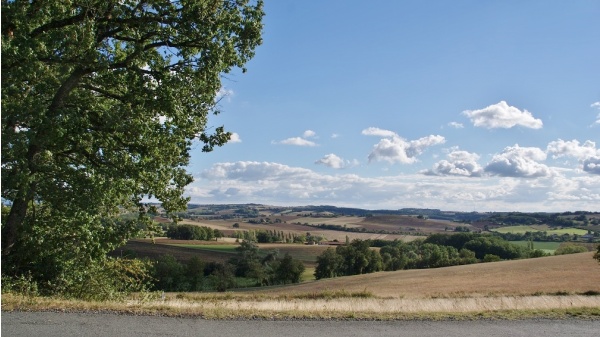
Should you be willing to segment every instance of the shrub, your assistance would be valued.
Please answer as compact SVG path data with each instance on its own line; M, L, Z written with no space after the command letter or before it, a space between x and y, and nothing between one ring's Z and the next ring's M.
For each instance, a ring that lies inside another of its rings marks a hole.
M492 254L486 254L483 259L483 262L494 262L501 261L501 258L499 256Z
M562 245L555 251L555 255L563 255L570 254L587 252L588 251L586 247L578 245Z

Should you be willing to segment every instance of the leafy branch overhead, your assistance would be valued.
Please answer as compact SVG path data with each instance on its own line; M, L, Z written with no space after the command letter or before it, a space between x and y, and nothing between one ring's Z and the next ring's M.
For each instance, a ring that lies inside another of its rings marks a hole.
M2 229L3 256L25 243L19 241L28 231L43 225L50 228L66 221L71 235L91 231L89 246L101 246L103 251L121 242L132 233L115 231L113 226L100 223L126 209L134 209L144 215L147 209L142 200L156 197L169 212L185 208L184 187L192 181L192 176L185 171L193 141L202 142L204 151L209 151L228 142L231 134L222 127L207 128L209 115L217 112L217 93L221 87L221 76L237 68L243 68L261 42L262 20L262 1L192 0L172 1L160 0L138 1L12 1L2 0L2 198L12 206ZM43 209L46 218L42 222L36 214ZM97 242L102 235L108 239L103 242Z

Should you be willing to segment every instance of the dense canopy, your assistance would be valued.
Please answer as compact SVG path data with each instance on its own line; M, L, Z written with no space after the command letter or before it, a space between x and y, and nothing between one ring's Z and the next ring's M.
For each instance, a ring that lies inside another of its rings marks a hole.
M218 112L218 97L222 75L236 68L243 68L261 42L262 20L262 2L217 0L147 1L128 0L14 1L2 0L2 199L8 207L2 219L2 243L3 259L21 250L20 257L9 260L14 273L23 272L48 257L81 255L94 259L120 243L135 231L133 222L119 220L116 216L125 211L135 210L143 217L149 209L144 200L158 199L168 212L185 207L184 187L192 181L192 176L185 170L193 143L197 141L205 152L228 142L230 135L223 127L208 127L209 115ZM28 247L48 251L29 258L25 257Z

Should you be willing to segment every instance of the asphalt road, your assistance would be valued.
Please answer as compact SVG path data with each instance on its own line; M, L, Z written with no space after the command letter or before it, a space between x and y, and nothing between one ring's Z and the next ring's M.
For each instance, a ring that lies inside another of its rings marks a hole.
M240 336L248 337L253 336L269 337L302 336L365 336L374 337L397 336L435 336L454 337L483 336L487 337L502 336L540 336L547 337L560 336L595 337L599 335L600 327L600 320L589 321L585 320L532 320L514 321L492 320L464 321L388 321L384 322L370 321L279 321L249 320L227 321L192 318L176 318L145 316L131 316L111 314L35 312L1 312L1 332L3 337L16 336L34 336L38 337L69 336L223 336L231 337Z

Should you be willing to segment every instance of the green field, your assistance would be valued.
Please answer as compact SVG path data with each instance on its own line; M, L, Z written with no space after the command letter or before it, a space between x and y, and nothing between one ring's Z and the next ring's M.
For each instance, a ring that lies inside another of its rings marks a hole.
M236 251L235 249L239 246L237 245L211 245L191 244L169 244L170 246L183 247L188 248L199 249L207 251L211 251L225 253L229 253L233 254L237 252Z
M554 234L559 235L566 234L575 235L573 234L582 235L587 234L588 231L586 230L575 228L571 228L553 229L545 225L524 225L522 226L510 226L493 229L493 231L500 233L508 233L523 234L527 232L536 232L545 231L548 235L552 235Z
M554 253L556 249L560 246L561 242L537 242L533 242L534 249L538 249L543 251L547 253ZM520 246L527 247L529 243L528 241L510 241L510 243Z

